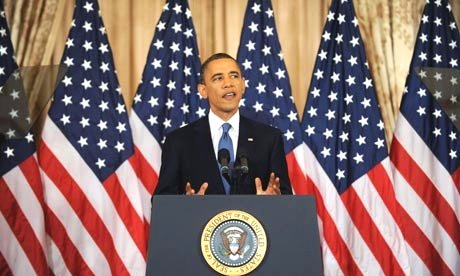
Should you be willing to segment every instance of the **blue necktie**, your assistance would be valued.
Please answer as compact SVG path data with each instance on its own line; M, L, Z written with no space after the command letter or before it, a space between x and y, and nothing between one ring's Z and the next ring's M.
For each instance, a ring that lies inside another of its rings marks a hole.
M230 158L229 163L231 163L233 159L233 145L232 140L228 133L231 127L232 126L228 123L224 123L222 126L223 132L222 130L222 135L219 141L218 147L218 151L224 148L228 150L230 155ZM230 185L226 179L221 175L224 186L224 187L226 194L230 194Z

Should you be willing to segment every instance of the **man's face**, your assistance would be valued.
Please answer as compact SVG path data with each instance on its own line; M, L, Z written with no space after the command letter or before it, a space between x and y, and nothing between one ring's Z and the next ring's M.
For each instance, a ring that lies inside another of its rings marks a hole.
M239 67L235 61L227 58L211 61L206 67L203 78L204 83L199 85L198 88L201 96L208 99L211 110L223 120L228 120L232 115L236 113L239 107L239 102L243 95L245 86L245 83L240 71Z

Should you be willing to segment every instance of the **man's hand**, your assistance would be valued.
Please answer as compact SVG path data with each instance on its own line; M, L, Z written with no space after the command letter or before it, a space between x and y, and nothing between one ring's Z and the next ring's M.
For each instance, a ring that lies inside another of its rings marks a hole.
M261 180L258 176L255 180L256 190L256 194L259 195L279 195L281 194L280 187L280 181L279 177L275 177L275 173L274 175L273 171L270 175L269 184L268 182L267 188L264 192Z
M190 182L187 182L186 187L186 195L204 195L206 190L208 187L208 183L206 182L203 183L200 188L197 194L194 189L192 189Z

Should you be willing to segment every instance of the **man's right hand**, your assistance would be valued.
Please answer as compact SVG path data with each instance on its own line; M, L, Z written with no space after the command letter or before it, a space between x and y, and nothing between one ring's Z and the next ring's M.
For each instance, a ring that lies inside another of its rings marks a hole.
M186 195L204 195L206 190L208 187L208 183L206 182L203 183L200 188L198 192L196 193L194 189L191 186L190 182L187 182L186 187Z

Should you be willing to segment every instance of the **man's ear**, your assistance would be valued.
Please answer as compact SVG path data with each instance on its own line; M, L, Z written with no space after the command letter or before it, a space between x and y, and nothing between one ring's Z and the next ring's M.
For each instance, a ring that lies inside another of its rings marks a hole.
M203 84L202 83L198 84L198 88L197 86L199 92L202 98L203 97L204 99L208 99L207 98L206 86Z

